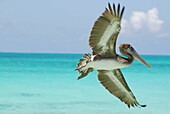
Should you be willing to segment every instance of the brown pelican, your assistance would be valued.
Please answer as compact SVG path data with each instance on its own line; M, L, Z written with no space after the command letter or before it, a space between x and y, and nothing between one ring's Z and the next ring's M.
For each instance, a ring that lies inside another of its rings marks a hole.
M114 3L112 8L109 2L108 4L108 8L106 8L103 14L97 20L94 24L94 25L91 32L89 40L89 44L92 49L92 54L94 55L86 54L80 59L76 69L81 75L77 78L80 79L84 77L91 71L96 70L98 71L98 78L100 82L110 93L114 95L118 98L123 102L129 106L127 107L133 106L131 107L137 106L144 107L147 105L140 105L136 99L134 95L128 86L126 82L120 69L121 68L127 67L131 65L135 57L135 59L149 67L151 66L143 59L140 56L130 44L121 44L119 47L120 51L122 55L126 56L126 58L118 55L117 53L116 55L116 41L119 33L121 29L121 21L122 17L125 7L122 8L121 13L120 10L120 4L118 4L117 9L117 11Z

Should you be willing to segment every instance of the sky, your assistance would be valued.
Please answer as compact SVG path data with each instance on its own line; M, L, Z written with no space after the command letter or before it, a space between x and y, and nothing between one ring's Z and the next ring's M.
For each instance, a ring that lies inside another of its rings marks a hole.
M107 6L108 2L117 4L119 3L123 6L125 6L125 11L123 17L122 25L122 29L118 39L117 46L117 52L120 53L118 48L120 44L127 43L131 44L140 54L157 55L170 55L170 45L169 47L170 39L170 16L168 12L170 9L169 5L170 1L166 0L162 1L156 0L103 0L48 0L0 0L0 52L9 52L44 53L92 53L90 46L89 48L88 40L91 29L95 21L102 13Z

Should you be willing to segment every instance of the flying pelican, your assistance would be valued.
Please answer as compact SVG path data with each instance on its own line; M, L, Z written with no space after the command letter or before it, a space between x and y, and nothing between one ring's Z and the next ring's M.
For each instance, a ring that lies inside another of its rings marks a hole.
M94 24L89 39L89 44L92 49L92 54L94 55L86 54L84 55L77 65L76 69L81 75L77 78L80 79L86 76L87 76L88 73L94 71L92 70L97 70L98 72L98 78L100 82L110 93L114 95L127 105L130 109L130 106L134 107L135 106L145 107L147 105L140 105L136 99L134 95L128 86L126 81L125 80L121 71L120 68L124 68L129 66L133 63L134 59L135 57L135 59L149 67L151 67L135 50L130 44L121 44L119 47L120 51L122 55L126 56L126 58L121 56L116 53L116 41L119 33L121 29L121 21L122 17L125 7L122 8L121 13L120 10L120 4L118 4L117 9L117 11L114 3L112 8L109 2L108 4L108 8L106 8L103 14L97 20Z

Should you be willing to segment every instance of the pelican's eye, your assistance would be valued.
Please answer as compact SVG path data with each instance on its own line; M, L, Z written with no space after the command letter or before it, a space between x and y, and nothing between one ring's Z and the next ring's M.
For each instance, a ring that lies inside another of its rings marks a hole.
M125 45L124 48L127 49L129 48L129 45Z

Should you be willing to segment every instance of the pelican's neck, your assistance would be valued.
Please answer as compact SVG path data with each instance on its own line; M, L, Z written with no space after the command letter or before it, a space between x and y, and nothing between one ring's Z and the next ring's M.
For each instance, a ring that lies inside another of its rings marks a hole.
M132 64L133 60L134 62L134 57L132 55L128 54L127 53L127 58L126 58L128 62L128 64Z
M129 53L125 53L121 50L120 49L121 54L127 57L127 58L119 56L118 58L120 58L121 62L122 60L124 64L130 64L128 65L132 64L133 60L134 62L134 57L130 54Z

